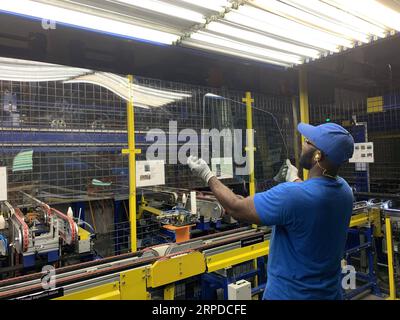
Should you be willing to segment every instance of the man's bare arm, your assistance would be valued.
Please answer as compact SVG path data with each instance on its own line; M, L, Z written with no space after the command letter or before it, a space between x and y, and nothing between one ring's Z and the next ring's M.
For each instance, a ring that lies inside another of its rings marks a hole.
M234 218L240 221L261 225L261 221L256 211L254 204L254 197L252 196L245 198L241 199L215 177L212 177L208 183L210 188L217 199L228 213Z

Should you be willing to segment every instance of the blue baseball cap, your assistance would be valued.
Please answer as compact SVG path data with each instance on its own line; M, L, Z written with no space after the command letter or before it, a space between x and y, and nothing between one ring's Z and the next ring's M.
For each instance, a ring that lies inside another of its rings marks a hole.
M354 139L350 133L340 125L333 123L326 123L316 126L303 123L299 123L297 128L300 133L314 144L317 148L323 152L330 162L339 166L352 157L354 150Z

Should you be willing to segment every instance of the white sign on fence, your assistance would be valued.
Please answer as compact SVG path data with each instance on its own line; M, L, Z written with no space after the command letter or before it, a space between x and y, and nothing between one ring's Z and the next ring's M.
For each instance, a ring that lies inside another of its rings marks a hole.
M373 142L367 142L363 143L355 143L354 146L354 151L353 156L349 161L349 162L354 163L373 163L374 161L374 149Z

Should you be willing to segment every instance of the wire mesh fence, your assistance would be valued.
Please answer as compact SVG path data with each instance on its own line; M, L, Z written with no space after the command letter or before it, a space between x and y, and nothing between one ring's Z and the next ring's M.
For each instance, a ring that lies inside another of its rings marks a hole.
M320 100L310 102L310 122L314 124L318 124L326 122L334 122L342 125L348 129L352 134L356 143L369 142L373 142L374 154L374 163L349 163L343 166L340 173L352 186L355 192L360 194L367 193L382 197L386 195L395 195L400 193L400 153L398 148L400 141L400 97L398 91L394 91L390 93L337 103L327 103Z
M107 89L93 84L69 84L61 82L18 82L0 81L0 166L6 166L8 171L9 199L13 200L14 191L23 190L29 192L51 204L128 197L128 159L120 151L127 146L126 101ZM165 139L159 142L162 147L158 152L165 160L165 185L172 187L187 188L204 187L201 181L194 178L185 164L178 161L177 155L182 152L188 155L188 146L202 156L202 129L217 129L221 135L220 157L227 157L223 145L225 139L234 139L236 130L241 130L241 141L234 140L231 149L237 147L241 156L245 156L247 118L246 107L243 101L244 92L204 87L137 77L134 85L162 92L185 93L186 97L155 107L135 106L136 146L142 150L137 160L145 160L147 152L154 142L148 134L151 129L165 133ZM317 124L329 121L341 124L350 130L357 142L370 141L374 143L374 163L366 164L347 163L341 170L341 174L352 185L356 192L365 192L394 195L400 192L400 152L397 147L400 142L400 94L395 90L389 93L337 103L310 99L310 123ZM256 94L252 96L254 100L252 113L253 118L255 153L255 175L258 192L274 186L273 178L286 157L293 159L295 153L294 138L293 108L291 98ZM118 251L127 250L129 233L127 222L122 219L102 232L113 243L119 243ZM138 223L138 230L144 225L140 238L143 244L151 244L154 238L151 221L143 221ZM247 173L239 174L234 170L231 178L223 181L228 185L249 182ZM234 168L243 166L234 162Z
M128 198L128 158L120 152L127 147L126 101L116 94L98 85L86 83L65 83L61 81L35 82L13 82L0 80L0 166L7 166L9 199L12 203L20 201L15 191L23 190L50 204L64 204L79 202L95 203L103 199ZM190 151L201 155L202 129L215 129L222 133L221 146L228 136L233 137L235 130L242 130L240 143L233 141L230 154L225 154L222 145L218 157L232 157L232 149L236 147L242 157L246 155L246 107L243 102L244 92L225 90L138 77L133 80L139 90L154 90L156 96L185 94L185 98L173 99L167 103L151 107L142 104L135 107L135 128L136 148L143 150L136 158L145 161L147 152L154 142L148 135L150 130L162 131L166 138L158 143L162 147L157 154L165 159L165 186L184 188L205 187L201 181L193 177L185 163L179 162L177 156L181 153L188 156ZM293 134L292 107L289 98L254 94L253 125L255 132L255 174L258 192L273 185L272 178L288 154L293 157ZM127 220L121 219L99 229L97 241L99 247L114 244L114 251L107 251L106 255L129 250L129 228ZM138 221L139 246L152 245L156 236L153 221ZM237 174L235 162L232 178L223 181L228 185L248 182L247 171ZM91 218L87 214L87 220L92 224ZM95 219L100 226L102 220Z
M83 193L104 195L104 193L123 192L127 193L127 160L120 152L126 145L126 108L124 100L108 90L96 85L86 84L65 84L61 82L16 82L0 81L0 87L2 106L0 110L1 128L2 164L11 169L9 176L10 189L33 184L42 191L68 198L78 197ZM190 92L190 97L158 108L147 109L135 107L136 133L137 147L142 149L142 154L137 158L145 160L147 147L152 144L147 139L146 135L149 130L160 129L168 134L165 141L166 185L194 187L201 182L194 180L184 164L179 163L169 164L170 157L186 143L185 137L177 136L182 129L191 129L199 135L202 128L230 129L246 129L246 108L242 102L243 92L231 92L201 87L142 78L136 78L136 83L141 86L173 92ZM279 131L270 114L261 112L266 110L273 113L278 119L288 146L293 129L290 114L291 103L284 98L256 95L254 105L258 110L253 110L256 149L259 145L260 157L256 157L256 177L262 181L272 177L271 166L283 157L282 142ZM33 150L32 168L28 170L18 170L13 165L20 151ZM204 96L209 92L220 95L224 99L209 99ZM177 123L171 132L171 122ZM94 185L91 180L102 181ZM245 140L242 145L244 152ZM270 158L268 163L266 156Z
M166 132L165 142L164 159L166 159L166 185L177 187L191 188L204 186L200 180L194 178L184 163L170 163L171 158L186 150L185 148L204 141L202 130L217 129L221 138L219 151L216 157L228 157L234 155L232 149L236 147L242 156L245 156L247 119L246 107L242 100L246 96L243 92L181 84L144 78L136 78L137 84L160 90L172 90L176 92L190 92L190 97L162 107L149 110L141 110L135 114L136 128L140 133L156 128ZM255 166L255 175L257 182L258 190L263 190L273 184L272 178L288 154L293 157L293 133L292 106L290 98L254 94L253 115L254 141L256 149ZM233 140L229 155L224 152L224 142L234 137L234 130L241 130L241 146L235 145L238 141ZM227 184L242 182L248 182L248 173L237 175L234 167L239 166L234 160L233 178L223 180ZM138 145L142 150L142 154L137 157L144 160L149 143L139 134L137 139ZM191 149L201 156L204 146L198 146ZM183 134L184 129L189 129L194 131ZM213 150L209 150L210 157L214 156ZM283 146L288 145L288 153ZM210 140L210 145L214 141Z

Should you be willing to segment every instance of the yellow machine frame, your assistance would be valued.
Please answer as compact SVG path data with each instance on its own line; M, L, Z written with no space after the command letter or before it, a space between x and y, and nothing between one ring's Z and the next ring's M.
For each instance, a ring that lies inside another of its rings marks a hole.
M147 290L150 288L164 287L164 299L173 299L174 295L174 283L178 281L208 272L213 272L220 269L229 267L239 263L255 259L262 256L268 255L269 249L269 240L246 247L231 250L208 257L202 253L197 251L185 253L159 260L150 265L126 271L119 274L119 280L62 296L55 300L141 300L152 299Z
M113 300L152 299L147 289L162 287L164 291L164 299L169 300L174 299L175 289L175 282L205 273L214 272L218 270L231 267L244 262L254 260L258 258L269 254L269 240L246 247L232 249L227 251L210 256L206 256L201 252L196 251L179 254L169 257L163 258L150 265L125 271L119 274L119 280L104 284L60 297L59 300L79 299L96 300ZM374 224L374 236L383 236L381 229L380 211L379 208L373 208L352 216L349 227L360 227L367 224ZM388 258L390 285L390 295L389 299L395 299L393 268L393 257L391 235L390 218L386 216L386 234L388 250ZM149 210L146 206L144 209Z

